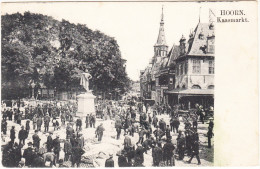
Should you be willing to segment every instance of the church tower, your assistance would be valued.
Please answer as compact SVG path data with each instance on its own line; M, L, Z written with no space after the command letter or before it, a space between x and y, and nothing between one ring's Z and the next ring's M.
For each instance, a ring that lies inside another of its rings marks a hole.
M161 57L165 57L167 56L168 48L167 44L166 43L164 29L164 19L163 12L163 8L162 6L162 11L161 20L160 24L159 33L156 44L154 46L154 57L156 58Z

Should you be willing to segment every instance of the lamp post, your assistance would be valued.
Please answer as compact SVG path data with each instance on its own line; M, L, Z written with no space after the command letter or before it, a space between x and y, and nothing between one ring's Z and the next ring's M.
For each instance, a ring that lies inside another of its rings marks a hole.
M33 80L31 84L32 90L32 97L30 98L34 99L34 92L35 84Z

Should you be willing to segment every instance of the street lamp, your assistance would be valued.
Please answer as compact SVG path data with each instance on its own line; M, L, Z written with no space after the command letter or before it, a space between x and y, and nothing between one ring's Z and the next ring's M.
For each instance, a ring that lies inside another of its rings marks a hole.
M35 86L34 79L31 84L32 90L32 99L34 99L34 90Z

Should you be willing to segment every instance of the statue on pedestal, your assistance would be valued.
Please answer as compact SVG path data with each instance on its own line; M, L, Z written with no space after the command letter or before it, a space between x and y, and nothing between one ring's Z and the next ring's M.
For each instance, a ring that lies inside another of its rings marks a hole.
M80 94L77 96L78 106L78 110L76 116L80 117L84 117L88 114L95 114L95 104L94 100L96 96L93 95L91 90L89 90L89 81L92 77L88 71L87 69L86 72L84 72L81 74L80 85L82 85L86 91L85 93Z
M87 69L85 73L82 73L80 83L80 85L82 85L88 93L89 90L89 81L92 77L90 73L89 74Z

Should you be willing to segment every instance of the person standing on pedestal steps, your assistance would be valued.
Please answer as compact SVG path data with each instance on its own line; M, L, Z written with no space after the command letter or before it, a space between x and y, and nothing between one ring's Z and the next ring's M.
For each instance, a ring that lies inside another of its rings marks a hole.
M89 126L90 121L90 117L89 114L87 114L85 122L86 124L86 128L90 127Z

